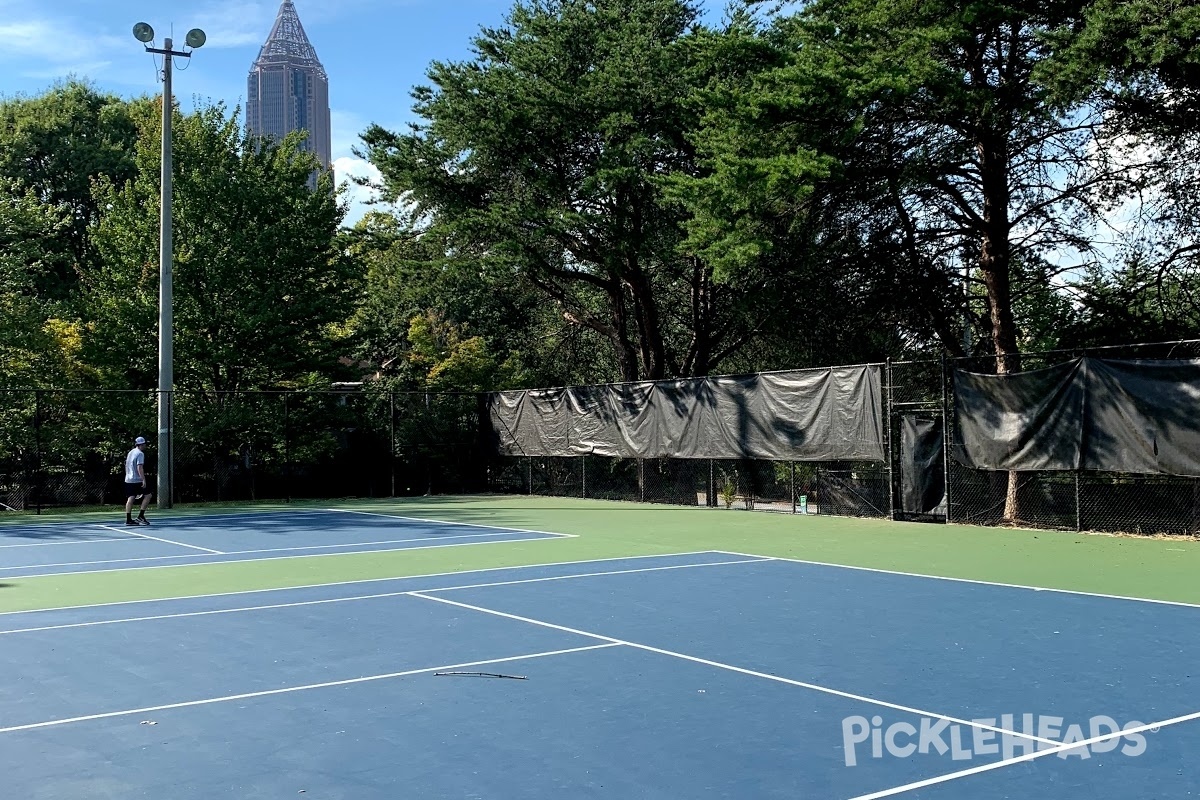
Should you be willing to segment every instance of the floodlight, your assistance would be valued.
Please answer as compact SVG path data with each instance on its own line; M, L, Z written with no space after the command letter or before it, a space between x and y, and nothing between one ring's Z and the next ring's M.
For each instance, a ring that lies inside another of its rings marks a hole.
M149 43L153 41L154 37L154 30L148 23L140 22L133 27L133 34L136 39L143 43Z
M185 41L186 45L194 49L198 49L204 45L206 41L206 34L200 29L196 28L191 30L187 33Z

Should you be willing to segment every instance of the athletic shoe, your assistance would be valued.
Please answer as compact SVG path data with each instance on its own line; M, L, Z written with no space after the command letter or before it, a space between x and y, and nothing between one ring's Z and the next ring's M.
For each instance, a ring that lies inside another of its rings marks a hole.
M144 517L137 518L137 525L149 526L150 524L148 520Z
M127 519L125 523L128 526L137 526L138 524L137 522L131 519Z

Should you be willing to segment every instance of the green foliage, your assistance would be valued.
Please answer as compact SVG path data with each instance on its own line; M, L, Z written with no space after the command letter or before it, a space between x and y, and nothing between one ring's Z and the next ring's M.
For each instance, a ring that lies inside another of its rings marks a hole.
M1137 129L1173 131L1195 131L1195 116L1200 107L1200 5L1172 0L1096 0L1086 5L1081 23L1062 26L1051 33L1056 55L1041 73L1047 84L1054 88L1058 101L1067 103L1089 95L1098 95L1105 99L1123 123Z
M395 388L425 390L436 386L449 390L555 384L586 381L600 369L596 365L599 348L563 331L567 324L544 303L533 288L496 261L453 251L438 230L415 230L408 221L389 214L375 213L367 215L349 235L349 255L365 274L360 300L346 328L358 358L374 367ZM436 320L440 329L455 336L455 344L422 350L410 340L414 320ZM431 384L431 368L464 339L478 339L466 348L476 354L471 361L485 360L470 369L442 369Z
M53 268L54 256L43 246L69 225L67 208L41 202L31 190L22 191L11 183L0 185L0 387L30 387L52 385L67 374L65 368L77 353L77 341L66 324L53 319L54 305L39 295L38 285Z
M484 272L504 274L535 289L567 323L607 343L617 377L625 379L705 373L748 342L755 322L743 319L747 297L714 287L710 266L681 251L683 210L663 194L664 177L696 169L688 134L696 114L688 105L693 68L691 40L697 10L682 0L599 1L537 0L516 5L503 28L484 30L473 42L477 58L463 63L434 62L429 71L430 86L414 92L420 123L403 135L374 127L364 134L367 155L381 169L388 197L413 204L414 214L438 240L440 251L476 261Z
M1073 286L1080 297L1082 310L1077 321L1061 333L1070 345L1116 345L1141 342L1172 341L1195 338L1200 326L1200 278L1194 267L1183 270L1165 270L1143 263L1132 262L1112 272L1093 269Z
M736 480L724 471L722 469L722 481L720 493L722 501L727 509L731 508L737 497L737 489Z
M90 242L89 227L99 219L101 207L92 187L96 181L124 182L134 174L133 153L137 132L133 119L133 105L101 92L85 82L68 81L34 97L19 97L0 100L0 196L14 197L28 192L49 207L62 210L64 222L39 239L43 265L33 285L39 297L59 301L66 299L77 284L79 273L91 266L95 255Z
M307 182L318 165L293 136L279 144L255 142L243 133L238 118L217 105L174 119L175 176L173 193L175 374L177 387L212 392L289 385L316 371L335 375L339 325L350 315L354 284L352 266L338 249L338 229L344 214L325 174L313 192ZM88 275L82 305L93 328L89 343L91 357L104 371L106 381L119 385L154 386L158 279L159 117L149 109L139 120L141 133L136 156L137 176L123 185L108 184L101 194L111 209L92 231L104 266Z

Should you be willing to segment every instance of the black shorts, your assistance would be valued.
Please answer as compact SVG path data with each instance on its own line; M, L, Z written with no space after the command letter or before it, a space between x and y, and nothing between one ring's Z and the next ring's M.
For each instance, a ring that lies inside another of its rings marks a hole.
M144 495L152 493L149 487L138 482L136 483L126 483L127 498L131 497L135 499L141 499Z

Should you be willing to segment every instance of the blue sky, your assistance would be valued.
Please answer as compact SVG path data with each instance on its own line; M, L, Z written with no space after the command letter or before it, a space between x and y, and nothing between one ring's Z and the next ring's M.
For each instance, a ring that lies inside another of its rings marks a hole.
M0 95L36 94L69 75L86 78L103 90L127 97L160 92L155 65L131 34L133 24L142 20L154 27L159 44L173 29L177 43L192 26L204 29L209 39L186 70L175 75L175 94L185 109L197 100L222 100L231 106L244 103L247 73L276 16L280 0L0 0ZM334 160L338 175L369 174L370 166L352 156L360 134L371 122L396 129L411 119L409 91L422 82L430 61L468 58L470 38L483 26L501 25L512 0L294 0L308 35L330 75ZM702 0L709 22L719 22L724 0ZM350 221L362 214L362 189L355 189Z

